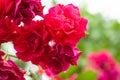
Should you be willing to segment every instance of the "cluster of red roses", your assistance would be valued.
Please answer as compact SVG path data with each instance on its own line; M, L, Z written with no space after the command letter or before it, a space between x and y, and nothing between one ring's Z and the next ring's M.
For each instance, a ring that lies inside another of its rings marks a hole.
M78 8L71 4L66 5L66 6L59 4L49 9L49 13L47 14L43 14L43 8L40 0L0 0L0 43L2 43L10 41L13 43L14 47L17 52L16 53L17 57L25 62L30 61L34 64L39 65L45 70L48 75L54 75L59 73L59 72L67 70L70 65L70 64L75 65L77 65L77 61L79 57L82 53L76 48L75 47L78 41L82 38L86 36L85 31L86 33L86 28L87 20L81 17ZM41 20L35 21L33 19L36 15L40 16L44 19ZM23 25L20 25L21 22L23 22ZM1 72L1 67L0 70Z

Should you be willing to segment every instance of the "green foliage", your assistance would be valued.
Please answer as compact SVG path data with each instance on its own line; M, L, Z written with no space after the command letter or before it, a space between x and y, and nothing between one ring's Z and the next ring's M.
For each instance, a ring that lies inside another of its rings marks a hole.
M62 78L69 78L70 77L79 70L79 67L75 66L70 66L69 70L67 70L66 72L62 72L58 75Z
M77 80L96 80L97 76L97 74L95 72L91 71L88 71L80 73L76 79Z
M87 30L88 28L87 33L89 33L85 39L81 39L81 40L78 44L77 46L83 53L84 58L86 58L87 54L91 52L98 51L102 49L106 49L110 51L115 59L119 61L120 63L120 58L117 56L120 56L119 50L120 48L120 34L119 36L120 32L120 23L116 20L111 20L107 19L100 14L101 13L96 14L92 14L85 10L88 10L84 8L82 8L81 11L81 15L87 18L89 22L88 23Z
M87 66L87 62L86 60L87 56L90 52L94 52L98 51L97 52L102 49L106 49L111 52L111 56L112 54L113 56L116 60L120 62L120 57L119 59L120 53L119 51L120 47L120 34L119 36L120 32L120 23L116 20L110 20L103 17L100 13L96 14L94 14L94 15L90 13L84 8L82 8L81 11L81 15L87 18L89 22L87 28L88 29L87 32L87 37L85 39L81 39L81 40L78 44L77 46L83 53L79 61L80 64L82 64L86 62L86 66ZM80 72L79 75L76 80L96 80L96 74L91 72L91 71L87 72ZM82 62L81 60L82 58Z

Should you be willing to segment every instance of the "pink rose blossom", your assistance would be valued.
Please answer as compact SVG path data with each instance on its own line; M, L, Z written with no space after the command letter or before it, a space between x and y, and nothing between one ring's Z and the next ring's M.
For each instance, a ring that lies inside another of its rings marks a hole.
M105 50L101 51L97 54L98 53L93 53L88 56L89 61L91 62L93 67L94 67L94 69L98 71L98 80L119 80L120 78L119 79L120 75L120 72L117 64L114 59L113 59L108 51L103 51Z
M98 80L120 80L120 74L118 70L119 69L112 69L114 70L104 71L100 72L100 74L98 74Z
M101 51L97 54L98 53L94 53L90 54L88 58L89 58L89 62L90 61L94 64L96 69L103 70L111 70L117 68L117 65L115 61L111 56L109 52L105 51Z
M50 31L51 31L55 41L56 42L63 44L65 43L69 43L74 46L75 46L80 39L84 37L86 37L85 31L86 33L86 27L87 21L86 19L81 17L80 14L79 9L73 5L71 4L66 5L66 6L58 4L58 5L55 6L49 9L49 13L46 15L45 16L45 22L48 27L49 29L50 27Z

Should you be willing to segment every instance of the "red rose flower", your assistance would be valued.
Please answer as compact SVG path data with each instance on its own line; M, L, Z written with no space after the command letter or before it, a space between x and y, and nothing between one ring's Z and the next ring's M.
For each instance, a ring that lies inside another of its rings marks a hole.
M14 22L18 24L22 21L26 23L30 23L28 22L30 21L36 16L34 15L38 15L42 16L43 14L43 8L41 4L40 0L4 0L0 1L1 6L0 4L0 13L1 11L0 16L5 16L3 17L8 16L14 20Z
M7 17L8 18L6 18L2 21L0 21L0 43L6 42L14 40L16 36L15 32L17 27L17 25L15 25L11 19Z
M77 61L79 57L82 53L83 52L81 52L76 48L73 47L69 44L65 44L62 46L63 48L61 51L60 55L65 58L66 61L73 65L77 65Z
M51 38L50 34L46 31L44 24L44 21L40 21L34 22L33 20L29 26L27 25L26 27L26 25L22 27L21 26L19 30L17 30L18 36L16 39L16 40L13 41L14 47L17 52L16 54L18 57L19 58L23 60L24 61L30 61L34 60L33 62L36 64L38 64L37 60L37 56L39 59L39 57L42 53L46 52L46 47L49 48L49 47L48 43Z
M62 44L66 43L70 43L71 45L75 46L76 44L81 38L87 36L85 35L87 20L81 17L79 11L79 9L71 4L69 4L65 6L59 4L49 9L49 13L46 15L45 16L46 25L48 26L53 34L53 35L55 42L57 42Z
M52 49L51 52L50 52L46 54L47 53L40 55L42 56L38 58L42 60L40 61L39 62L40 66L44 69L45 69L46 73L50 76L53 76L63 71L65 71L69 68L70 64L75 65L77 65L77 61L81 53L81 52L75 49L71 46L68 44L61 45L57 44L56 43L53 47L52 45Z
M9 60L6 61L2 60L1 56L2 58L1 54L4 52L0 52L0 80L25 80L24 75L25 72L18 67L13 61Z

